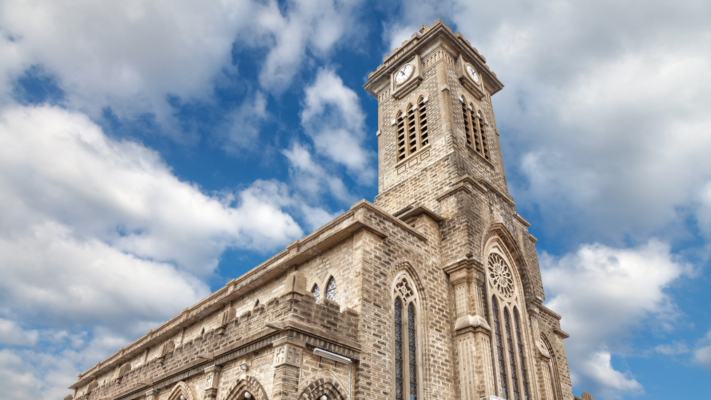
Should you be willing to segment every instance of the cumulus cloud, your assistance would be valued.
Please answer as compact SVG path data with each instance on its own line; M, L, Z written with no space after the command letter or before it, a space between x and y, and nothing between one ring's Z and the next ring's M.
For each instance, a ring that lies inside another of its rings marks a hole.
M260 83L265 88L278 91L283 90L291 81L298 70L298 66L306 56L306 49L317 55L326 55L341 38L353 38L357 22L354 17L357 13L358 1L308 0L288 2L286 15L276 12L262 15L259 21L265 35L274 41L274 45L267 56L264 67L260 74ZM271 7L278 10L277 4L273 3Z
M122 119L155 112L159 121L170 122L172 112L166 100L168 95L184 98L204 98L211 94L212 82L218 72L232 62L233 42L239 48L266 49L267 54L260 77L261 85L270 90L284 90L300 68L308 49L313 56L325 55L353 29L355 1L295 0L281 8L276 1L234 1L206 3L192 0L166 1L117 1L90 3L78 0L59 2L44 0L30 2L4 1L0 7L0 100L7 100L14 79L33 66L40 66L51 75L66 94L67 105L96 116L108 105Z
M447 1L422 7L403 1L404 17L394 23L384 40L392 46L400 46L406 28L411 29L440 17L462 33L482 54L507 87L493 98L507 169L513 171L509 185L523 213L536 214L546 221L546 233L563 239L567 245L602 240L622 240L625 235L643 242L651 235L674 235L684 228L678 223L681 210L696 210L701 189L709 180L711 169L705 150L711 146L711 117L706 110L711 108L711 54L706 50L711 44L711 27L705 22L711 14L711 5L702 1L671 2L549 1L533 3L512 0L481 5L466 1ZM701 211L709 213L705 202Z
M354 91L344 85L343 81L332 69L320 69L313 84L305 89L304 107L301 114L301 121L306 133L310 135L313 140L316 151L334 162L345 166L350 174L359 182L366 184L371 183L376 175L371 165L373 154L363 145L366 138L365 127L365 116L361 109L358 97Z
M598 244L581 246L576 252L557 258L544 254L541 259L542 273L549 300L546 305L563 315L562 328L572 336L566 342L566 351L572 375L575 379L574 385L607 398L617 398L626 394L632 395L642 393L644 389L629 371L622 372L613 368L611 361L613 354L622 350L621 339L627 336L631 330L645 323L663 330L677 317L676 308L665 289L674 281L683 275L691 272L691 267L679 261L671 254L669 245L656 240L650 240L647 244L629 249L614 248Z
M38 330L25 330L14 321L6 319L0 318L0 345L19 346L33 346L37 342L39 335Z
M260 182L238 194L226 194L218 197L206 195L195 185L178 180L155 152L134 142L112 140L83 115L50 107L6 108L0 115L0 186L5 194L0 201L8 212L0 222L0 232L8 237L51 221L69 226L78 238L95 237L117 249L146 259L175 263L179 268L203 275L213 270L222 251L228 246L266 249L288 242L302 233L295 221L280 209L283 192L275 183Z
M287 157L290 165L293 184L295 188L306 196L311 200L316 200L321 194L328 194L340 201L346 203L352 203L356 199L348 190L341 179L326 171L326 169L316 162L307 148L298 142L294 142L290 149L286 149L281 152Z
M262 125L269 115L267 108L267 99L263 93L257 92L254 97L244 100L241 106L229 114L228 119L228 127L223 142L223 147L228 151L237 154L238 150L246 148L249 149L253 148L259 135Z
M711 369L711 331L709 331L705 337L705 338L700 341L696 347L693 352L693 360L698 364L706 368Z
M676 341L670 344L658 345L653 349L658 353L671 356L676 355L689 353L689 348L685 343L677 342Z
M0 343L11 348L0 353L0 383L9 399L62 398L77 372L107 356L126 343L209 294L209 287L202 281L213 272L222 253L229 247L267 251L304 235L302 229L285 210L298 207L282 182L257 180L239 192L204 193L197 185L179 180L156 152L135 142L110 139L86 115L51 106L32 107L7 106L0 111L0 223L0 311Z

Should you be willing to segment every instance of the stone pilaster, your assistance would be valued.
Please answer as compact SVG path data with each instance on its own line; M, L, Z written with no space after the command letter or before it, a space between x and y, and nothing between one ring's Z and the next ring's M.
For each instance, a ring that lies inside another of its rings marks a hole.
M296 400L298 395L299 378L303 357L303 352L305 348L305 342L296 339L284 337L274 342L274 374L272 398L275 400Z
M457 364L460 391L462 400L477 400L483 397L495 394L493 376L490 335L490 328L485 318L482 314L483 305L479 304L479 290L483 290L478 286L476 263L473 259L469 258L450 265L445 269L454 288L456 307L455 339L459 356Z
M206 375L206 383L204 392L203 396L203 400L213 400L217 398L218 387L220 375L222 368L221 366L213 365L203 370Z
M144 393L144 400L157 400L157 396L155 392L153 390L149 390Z

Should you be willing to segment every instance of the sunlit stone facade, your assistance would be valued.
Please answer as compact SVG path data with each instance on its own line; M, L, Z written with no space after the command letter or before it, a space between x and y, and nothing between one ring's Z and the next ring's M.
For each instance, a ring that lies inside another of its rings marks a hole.
M535 247L536 239L528 233L529 223L516 213L514 200L508 193L491 96L504 87L476 49L438 20L433 26L424 26L371 73L364 88L378 99L379 193L374 203L363 201L310 235L289 245L286 249L80 375L73 388L75 400L322 399L478 399L492 395L513 400L573 400L573 395L558 314L541 305L545 298Z

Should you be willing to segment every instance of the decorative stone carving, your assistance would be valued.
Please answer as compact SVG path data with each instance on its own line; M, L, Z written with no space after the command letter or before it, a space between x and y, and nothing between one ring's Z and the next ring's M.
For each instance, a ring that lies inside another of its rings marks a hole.
M275 348L274 359L274 367L285 364L297 367L301 367L302 357L302 346L298 343L293 343L296 341L291 341L281 340L282 344ZM275 345L279 342L278 340Z
M397 284L395 289L396 291L401 297L405 302L407 302L414 296L414 292L410 287L410 286L405 278L403 277L399 283Z
M514 287L511 269L510 268L502 257L495 253L489 254L488 265L488 272L492 283L503 297L509 298L513 295Z

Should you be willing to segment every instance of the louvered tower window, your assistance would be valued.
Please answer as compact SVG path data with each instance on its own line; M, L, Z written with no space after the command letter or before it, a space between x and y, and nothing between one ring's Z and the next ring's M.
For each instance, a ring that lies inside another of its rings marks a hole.
M462 112L464 123L465 136L467 144L486 159L490 161L488 142L485 131L485 123L480 111L475 111L474 107L471 103L467 104L465 97L460 97L460 101L462 102Z
M420 97L415 105L411 103L407 106L405 112L399 112L396 119L398 152L398 161L403 160L427 145L429 140L427 121L427 111L426 106L427 102L427 98Z

